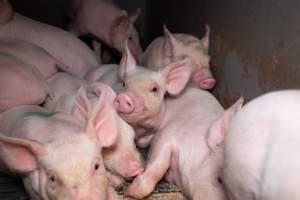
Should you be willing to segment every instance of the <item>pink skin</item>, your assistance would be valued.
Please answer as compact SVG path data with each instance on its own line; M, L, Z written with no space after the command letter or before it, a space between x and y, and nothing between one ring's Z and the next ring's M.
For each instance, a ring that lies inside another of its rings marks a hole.
M0 53L0 72L1 76L0 81L0 112L4 111L15 106L22 105L38 105L44 102L48 94L50 98L53 98L53 94L48 84L44 79L42 74L33 66L28 63L22 61L15 57L8 54Z
M112 200L119 199L117 195L108 184L107 177L101 155L102 148L110 148L117 141L117 122L115 118L108 109L104 99L99 100L96 107L92 109L88 101L84 90L82 88L76 98L76 104L80 112L78 113L85 122L85 127L75 118L71 115L63 113L50 113L38 106L19 106L2 113L0 117L0 149L1 171L18 175L22 178L25 187L31 199L38 199L42 200L55 199L61 200L88 199L94 200L107 199Z
M165 93L175 96L180 94L187 84L191 74L191 68L183 67L190 60L186 59L172 63L167 66L162 70L158 72L153 71L137 66L134 58L127 47L125 53L124 53L121 61L119 74L124 83L124 87L123 87L114 101L114 106L122 118L134 127L136 132L135 139L138 140L146 136L151 135L156 127L157 123L159 123L164 114L164 105L163 101ZM143 142L143 146L147 145L148 142ZM141 144L138 141L137 144Z
M191 77L191 85L203 89L210 89L214 86L216 82L210 71L209 63L210 59L208 53L209 41L209 37L210 31L208 25L206 28L206 33L201 40L191 35L187 34L174 34L170 33L168 29L164 25L164 36L158 38L153 41L147 48L144 53L140 56L139 60L142 66L146 66L151 69L160 69L172 62L177 61L181 59L186 57L190 58L192 62L193 72L194 76Z
M91 49L77 38L73 35L63 30L50 25L39 22L23 16L17 13L14 13L13 17L7 24L1 25L0 32L0 37L25 40L45 49L50 54L59 61L63 63L69 67L65 71L82 77L92 68L99 66L97 59Z
M150 148L150 152L145 172L136 177L130 185L125 189L125 195L138 199L142 199L149 195L154 189L157 182L165 176L166 180L179 186L185 197L189 199L203 199L204 196L206 200L226 200L226 195L223 186L218 181L222 167L223 143L225 131L234 115L241 107L243 99L241 99L226 111L222 107L215 98L208 92L194 88L188 88L183 94L176 98L172 99L166 99L165 115L161 122L157 128L157 132L153 137Z
M298 89L296 90L284 90L271 92L260 96L252 100L244 106L234 119L230 127L227 127L227 134L224 146L224 181L230 199L235 200L243 199L244 200L279 200L283 199L296 200L300 198L299 186L300 182L300 176L299 172L300 162L298 154L299 150L299 140L300 142L299 132L300 126L299 122L300 114L300 93Z
M54 74L57 73L58 69L62 70L63 71L67 71L69 67L65 65L56 59L45 50L42 48L38 46L28 42L21 40L16 39L2 38L0 41L0 52L4 52L5 53L10 54L20 59L25 62L27 62L38 69L43 76L44 78L48 78Z
M54 100L47 99L44 107L51 111L63 111L68 113L72 113L76 116L78 116L74 110L75 103L74 100L79 88L82 86L86 88L91 88L88 94L88 100L94 108L96 103L100 98L106 98L108 104L111 110L117 119L118 123L118 136L117 141L113 149L104 149L102 153L104 162L107 169L112 173L110 177L114 185L120 185L124 181L121 177L128 179L131 179L142 172L144 170L143 161L134 143L134 130L127 123L118 116L113 107L113 100L117 94L107 85L99 83L90 84L82 79L69 74L63 73L56 73L51 79L47 80L53 89L55 96Z
M99 39L111 47L114 48L120 52L124 52L124 45L126 40L128 40L128 45L130 49L133 53L136 58L142 53L142 49L139 42L139 36L133 24L139 15L141 10L139 9L133 14L130 17L125 10L120 10L112 1L100 0L70 0L69 10L71 21L69 27L69 31L77 36L88 35L92 35L98 39Z

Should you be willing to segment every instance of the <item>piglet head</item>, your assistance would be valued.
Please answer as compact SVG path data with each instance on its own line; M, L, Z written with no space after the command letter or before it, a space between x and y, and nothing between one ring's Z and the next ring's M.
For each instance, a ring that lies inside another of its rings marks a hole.
M46 174L49 181L46 190L51 192L51 199L75 199L110 199L112 196L117 196L108 184L107 176L104 163L102 157L102 149L111 147L117 142L117 120L115 116L111 111L111 104L108 103L105 98L100 98L93 107L87 97L85 89L80 88L76 96L75 102L75 106L73 110L73 116L77 117L85 126L82 132L77 134L71 134L70 137L56 141L47 146L49 156L47 156L42 160L46 165Z
M200 40L192 35L186 34L172 34L164 25L164 34L166 39L165 48L167 54L171 59L171 61L175 61L180 60L186 57L190 58L192 62L191 62L193 70L192 82L194 86L203 89L211 89L215 84L215 80L210 70L209 61L210 63L210 57L208 53L210 29L209 26L206 26L206 32L204 36Z
M191 68L184 67L188 60L186 59L176 62L170 64L158 72L148 70L142 67L138 67L134 58L126 45L126 52L124 53L121 61L119 74L121 79L123 82L123 88L115 99L114 104L116 109L124 120L133 125L145 125L151 122L161 115L164 109L164 97L165 93L176 96L184 89L191 75Z
M140 9L138 9L135 13L130 16L129 17L126 11L122 11L122 16L120 16L115 24L112 29L112 36L111 40L112 42L112 46L122 53L125 49L124 45L126 40L128 41L128 46L132 53L135 57L136 59L142 53L142 49L140 45L139 39L139 35L135 27L134 28L134 23L140 14Z
M12 138L0 135L0 157L7 169L12 172L22 175L27 187L28 192L32 199L38 198L43 200L50 199L66 200L87 199L95 200L104 199L109 199L113 197L117 197L113 190L108 186L105 168L102 160L101 153L102 147L108 147L114 143L114 139L116 134L114 130L107 130L106 127L111 123L115 123L114 118L104 120L103 112L105 110L103 102L99 102L95 110L90 110L90 104L85 100L86 96L82 88L76 98L76 102L81 115L87 125L85 129L81 132L82 129L79 125L78 129L70 128L68 123L61 127L62 134L61 138L52 140L45 144L33 140ZM62 120L66 117L73 118L66 114L58 113L57 120ZM103 132L98 130L103 128ZM79 130L75 134L74 130Z
M63 124L61 127L62 137L51 141L45 144L39 142L26 139L19 139L7 137L0 135L0 158L9 171L22 175L27 186L28 192L32 199L54 199L63 200L89 199L93 200L108 199L118 196L109 188L105 169L101 154L102 148L111 146L115 143L117 131L114 127L116 120L106 109L106 103L101 99L93 110L86 96L85 91L82 87L76 97L77 111L86 126L82 132L82 127L78 126L78 129L74 129L69 123L65 123L64 118L71 118L77 120L69 115L62 113L56 114L58 122Z

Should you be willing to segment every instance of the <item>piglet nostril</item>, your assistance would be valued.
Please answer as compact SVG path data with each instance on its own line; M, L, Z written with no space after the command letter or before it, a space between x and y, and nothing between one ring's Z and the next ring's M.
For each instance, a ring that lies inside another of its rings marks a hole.
M77 191L78 189L78 185L74 185L72 188Z
M120 100L118 99L115 100L115 105L120 105Z

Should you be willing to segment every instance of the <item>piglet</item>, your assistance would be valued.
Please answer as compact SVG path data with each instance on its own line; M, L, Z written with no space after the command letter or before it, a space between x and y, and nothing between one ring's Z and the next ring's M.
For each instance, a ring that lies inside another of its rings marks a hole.
M53 94L48 84L41 73L37 70L35 66L30 65L30 64L23 61L18 58L11 55L0 52L0 112L4 111L15 106L27 104L28 105L38 105L44 102L44 101L49 94L49 98L53 98Z
M102 98L106 98L110 105L108 105L117 120L117 126L118 134L117 141L113 149L105 149L103 152L103 156L105 165L110 172L112 172L112 181L114 185L119 185L123 182L122 178L131 179L142 172L144 170L143 161L134 143L134 131L131 126L126 123L123 119L119 117L113 106L113 101L116 95L114 91L107 85L100 83L89 84L82 79L66 73L58 73L50 79L48 81L53 89L55 99L46 99L45 108L51 111L62 111L78 116L74 112L74 107L76 107L75 97L77 96L78 90L81 86L87 88L88 92L87 91L88 96L87 101L89 101L92 109L96 106L97 101Z
M8 38L25 40L25 41L33 43L38 46L43 48L58 60L68 66L67 72L83 77L87 72L91 68L99 66L99 62L90 48L73 35L63 30L50 25L45 24L31 19L14 12L13 14L13 18L4 24L0 24L0 38ZM3 16L0 12L0 17ZM0 23L2 19L0 18Z
M296 200L300 199L300 192L298 188L300 184L300 175L299 171L300 165L300 159L298 153L300 150L300 137L299 132L300 126L299 122L300 116L300 90L285 90L272 92L260 96L246 104L236 116L232 122L231 126L227 127L228 133L225 140L224 159L224 182L228 191L229 198L232 200L284 200Z
M172 63L168 65L158 72L147 69L146 68L137 66L135 59L128 48L126 46L126 51L123 55L120 65L119 74L120 78L123 82L123 87L114 101L114 105L120 116L124 119L131 125L134 127L136 133L135 137L138 147L144 147L148 145L151 138L157 130L158 124L160 124L165 110L164 101L164 97L166 93L172 96L178 96L183 91L189 80L192 70L187 63L190 63L188 58Z
M210 71L210 65L209 67L210 57L208 53L209 43L209 38L210 30L208 26L206 26L206 32L202 39L199 39L194 36L187 34L171 34L168 29L164 25L164 36L160 37L156 39L149 45L145 51L140 57L139 61L142 66L146 66L151 69L158 69L162 68L168 64L172 62L177 61L186 57L190 58L192 61L191 65L193 69L193 75L191 78L191 85L203 89L210 89L214 86L216 81Z
M64 71L68 71L68 66L67 66L56 59L51 55L44 49L32 43L24 41L24 40L5 38L1 38L0 41L0 52L3 52L14 56L20 59L25 62L26 62L37 68L44 78L48 78L58 72L58 70Z
M146 134L155 130L156 134L139 136L139 143L143 145L150 143L150 153L145 171L136 177L130 186L126 189L125 194L132 197L140 199L145 197L153 191L156 183L166 174L167 181L177 184L187 198L197 200L204 198L208 200L225 200L226 196L223 187L218 181L221 174L222 158L222 144L225 134L223 130L223 126L228 126L232 117L241 106L243 99L241 99L225 112L222 107L213 95L206 91L196 88L188 88L176 97L168 97L164 99L164 95L167 91L171 94L178 94L184 87L184 83L188 83L190 71L186 72L187 68L184 61L163 68L161 72L150 71L136 66L133 57L127 49L127 54L122 58L121 69L120 73L124 75L124 89L115 100L115 105L121 116L127 121L137 127L142 127Z
M222 107L215 98L207 91L194 88L190 88L177 98L170 98L166 99L165 111L160 123L157 128L157 132L153 137L150 147L150 152L145 171L134 179L125 192L126 195L139 199L146 197L154 190L156 183L165 176L166 180L177 185L181 190L186 198L194 200L226 200L226 194L220 180L222 165L222 155L223 151L222 144L225 133L223 127L227 127L233 116L241 106L243 100L242 98L226 111Z
M138 17L140 13L140 8L133 14L129 17L126 11L119 8L110 0L70 0L69 11L71 19L71 22L69 26L69 31L78 36L91 35L98 39L102 41L107 45L121 52L125 51L124 50L124 44L127 39L128 41L128 45L135 57L138 57L142 52L139 41L139 36L133 24Z
M0 170L21 177L25 187L31 199L44 200L54 199L61 200L77 200L81 199L98 200L114 200L119 199L113 188L108 185L107 177L101 154L102 149L110 147L117 141L117 122L115 116L108 107L109 103L103 97L97 102L97 106L92 109L90 103L87 99L84 88L82 88L76 98L77 112L85 122L84 127L74 116L59 112L48 112L40 107L36 106L18 106L6 111L0 115Z

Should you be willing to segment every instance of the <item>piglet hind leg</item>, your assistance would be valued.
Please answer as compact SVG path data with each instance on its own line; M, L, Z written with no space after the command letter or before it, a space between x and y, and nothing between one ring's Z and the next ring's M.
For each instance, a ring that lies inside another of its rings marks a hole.
M141 174L135 178L131 184L127 187L125 191L125 195L138 199L142 199L147 196L155 189L155 185L163 178L166 172L170 167L173 145L166 140L155 141L154 139L151 146L149 158L147 162L146 170Z

